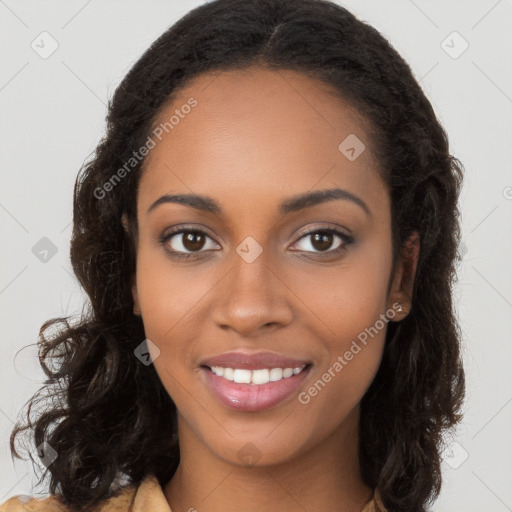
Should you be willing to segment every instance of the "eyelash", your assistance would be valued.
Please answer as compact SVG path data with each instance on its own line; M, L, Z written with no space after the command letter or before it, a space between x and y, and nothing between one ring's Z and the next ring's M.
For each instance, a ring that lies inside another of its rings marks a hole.
M197 258L200 253L205 252L201 250L196 252L184 253L169 251L164 245L174 236L178 234L189 233L202 234L209 238L211 238L207 233L200 229L194 227L182 226L178 226L166 232L158 238L159 244L174 258L180 259ZM308 236L319 232L333 234L339 237L343 242L336 250L320 251L312 252L320 256L325 255L333 256L347 250L347 246L354 242L354 238L334 228L312 228L304 233L298 238L297 242ZM309 253L313 251L305 251Z

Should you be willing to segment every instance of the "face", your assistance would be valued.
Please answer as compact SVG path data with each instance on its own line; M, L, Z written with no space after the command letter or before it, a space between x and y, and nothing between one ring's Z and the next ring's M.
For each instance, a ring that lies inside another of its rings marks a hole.
M160 114L158 123L175 117L146 160L138 191L137 206L139 234L133 296L142 317L147 338L159 349L151 351L159 377L178 408L180 440L186 438L225 462L245 464L244 450L254 450L253 462L264 465L288 460L357 426L359 403L377 373L382 356L387 325L386 311L395 321L403 318L393 306L398 298L407 307L402 280L406 267L400 263L392 269L391 199L371 153L371 146L356 111L320 82L295 72L253 68L198 76ZM226 362L217 366L239 368L234 383L203 365L208 358L235 351L249 356L265 352L295 360L291 362L245 359L266 372L251 372L242 364ZM277 368L307 364L303 371L266 384L247 383L245 378L279 379ZM191 195L204 197L191 203L170 196ZM308 201L299 198L312 193Z

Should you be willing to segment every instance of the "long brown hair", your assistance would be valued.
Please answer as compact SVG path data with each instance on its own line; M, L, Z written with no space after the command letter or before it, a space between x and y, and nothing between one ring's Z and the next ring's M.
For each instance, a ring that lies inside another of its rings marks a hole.
M440 455L444 432L460 422L465 383L460 354L461 335L452 304L452 286L458 261L459 215L457 204L464 168L458 159L450 155L447 135L407 64L380 33L337 4L322 0L218 0L196 7L159 37L134 65L115 92L108 106L107 129L92 158L82 167L75 183L73 229L70 254L73 270L90 300L78 323L71 324L68 318L52 318L41 327L39 342L40 362L48 378L29 403L26 425L17 424L11 436L11 451L19 458L14 439L25 430L33 428L32 446L46 441L59 455L48 467L51 494L59 494L63 502L76 509L101 502L117 490L120 475L135 485L152 472L163 486L173 475L179 463L175 405L162 385L153 365L143 365L133 354L145 337L141 318L134 315L130 283L135 270L136 210L137 186L143 159L131 167L107 190L104 186L146 142L158 113L190 78L212 70L224 70L256 64L303 72L333 86L339 94L353 104L369 125L373 150L378 157L391 196L394 257L413 230L419 232L421 244L410 313L403 321L389 324L381 367L361 402L360 453L362 476L368 486L379 489L384 505L394 512L424 512L427 502L436 499L441 487ZM120 219L126 213L131 230L125 231ZM32 409L41 403L38 416L32 419Z

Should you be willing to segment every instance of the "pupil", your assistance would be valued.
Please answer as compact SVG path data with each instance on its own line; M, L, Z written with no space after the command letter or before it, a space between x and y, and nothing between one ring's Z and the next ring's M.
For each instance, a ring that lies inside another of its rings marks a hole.
M324 250L328 249L331 245L332 241L332 235L333 234L324 232L320 233L314 233L312 245L318 250Z
M192 251L196 250L201 249L204 244L204 239L202 234L194 232L188 232L184 238L183 244L187 250L191 250Z

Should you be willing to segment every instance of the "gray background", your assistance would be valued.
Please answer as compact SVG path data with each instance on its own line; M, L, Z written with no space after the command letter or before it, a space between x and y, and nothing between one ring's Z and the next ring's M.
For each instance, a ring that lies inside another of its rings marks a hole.
M200 1L42 1L0 0L0 53L1 156L0 221L2 240L0 279L0 319L2 355L0 363L0 503L13 494L40 494L30 464L11 460L7 439L21 408L43 380L34 347L22 348L36 341L40 325L50 317L79 314L84 297L72 275L68 255L71 226L72 187L77 172L103 134L106 102L125 73L155 38ZM432 509L438 512L500 512L512 509L512 379L511 375L512 279L512 229L512 1L355 0L339 2L383 33L409 63L449 135L452 153L463 161L467 173L461 199L463 238L460 249L464 257L454 295L465 340L464 353L468 383L465 419L444 455L442 494ZM58 251L44 257L32 249L46 236ZM55 52L44 60L31 46L33 41L39 52L51 49L52 37L59 44ZM39 36L45 30L52 36Z

